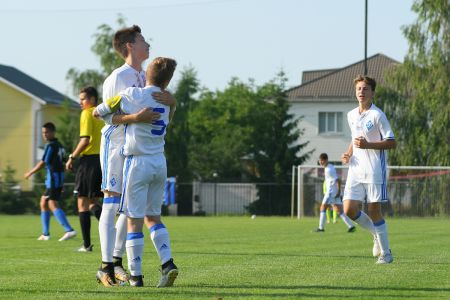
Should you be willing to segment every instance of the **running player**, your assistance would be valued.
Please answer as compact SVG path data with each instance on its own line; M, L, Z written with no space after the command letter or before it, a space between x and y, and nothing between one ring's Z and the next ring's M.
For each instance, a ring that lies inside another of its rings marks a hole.
M365 76L359 76L354 80L356 97L359 105L347 114L348 123L351 129L352 139L347 151L342 154L342 162L350 164L347 181L344 192L344 212L358 224L372 233L374 238L373 256L379 256L376 264L387 264L393 261L388 239L387 227L381 211L381 203L388 200L387 189L387 155L386 150L397 147L392 129L384 113L372 103L377 82L372 78ZM369 216L360 210L360 204L367 197Z
M68 221L64 212L58 205L58 201L60 201L64 182L64 167L63 158L65 154L64 149L55 136L56 128L54 124L50 122L43 124L42 131L42 136L47 142L42 160L37 163L36 166L29 171L23 176L27 179L36 172L44 167L46 167L47 174L45 182L46 190L40 201L42 229L42 235L37 239L41 241L48 241L50 238L49 228L50 228L50 208L57 220L66 231L59 241L64 241L72 238L76 236L76 231L73 229Z
M322 167L324 167L325 179L325 186L324 195L322 203L320 209L320 215L319 226L316 230L316 232L324 232L326 217L326 209L333 207L335 211L337 211L344 222L347 225L349 233L354 232L356 228L353 225L350 219L343 213L342 208L342 203L340 199L340 187L341 183L333 164L328 162L328 156L325 152L319 155L319 162Z

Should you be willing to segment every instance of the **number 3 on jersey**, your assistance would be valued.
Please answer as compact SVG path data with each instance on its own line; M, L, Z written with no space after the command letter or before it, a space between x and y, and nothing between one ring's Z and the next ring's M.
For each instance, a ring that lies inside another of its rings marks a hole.
M151 132L153 135L157 135L158 136L163 135L165 130L167 126L167 124L165 124L163 120L158 120L154 122L153 121L152 125L161 126L161 128L159 129L152 129ZM153 111L161 113L161 114L165 112L165 108L154 108Z

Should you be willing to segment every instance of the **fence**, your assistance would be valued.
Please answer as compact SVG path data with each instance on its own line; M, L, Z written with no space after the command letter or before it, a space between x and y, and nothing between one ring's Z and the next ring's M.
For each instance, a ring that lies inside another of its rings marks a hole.
M408 166L388 166L388 189L389 201L384 208L385 212L392 215L411 216L450 216L450 167L430 167ZM297 217L315 215L318 203L322 200L323 169L319 166L294 166L291 187L291 215L293 218L295 209L297 209ZM344 186L347 176L348 166L335 166Z

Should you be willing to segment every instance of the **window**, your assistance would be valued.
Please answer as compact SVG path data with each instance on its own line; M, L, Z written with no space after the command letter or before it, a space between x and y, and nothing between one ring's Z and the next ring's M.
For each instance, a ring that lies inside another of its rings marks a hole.
M341 112L319 112L319 134L326 133L342 133L343 131L343 113Z

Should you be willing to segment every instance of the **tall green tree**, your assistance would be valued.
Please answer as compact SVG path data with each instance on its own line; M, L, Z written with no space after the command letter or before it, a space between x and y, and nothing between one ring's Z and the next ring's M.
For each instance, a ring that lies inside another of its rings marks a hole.
M176 90L174 96L177 101L177 107L173 122L169 127L166 137L166 144L165 148L168 162L168 175L177 177L178 182L190 182L192 178L192 171L189 167L188 162L189 161L188 150L191 138L191 134L188 119L191 112L194 108L197 102L193 96L199 91L199 82L197 78L197 74L193 67L186 67L181 73L181 78L177 84Z
M87 86L94 86L100 91L103 82L108 75L115 69L123 64L123 60L115 51L112 46L112 42L116 29L114 29L110 26L106 24L103 24L97 27L97 31L93 36L95 40L90 50L99 58L101 70L90 69L86 70L79 70L76 68L70 68L66 75L66 79L71 83L73 93L77 95L80 89ZM119 15L116 22L119 29L127 26L123 16Z
M207 90L202 92L199 98L199 103L189 116L189 120L191 135L191 142L189 146L189 167L194 171L204 180L213 180L213 174L217 173L220 180L231 180L240 179L242 174L241 158L248 154L251 141L251 136L257 125L252 122L258 112L256 94L252 87L233 78L223 91L212 92Z
M387 76L386 85L378 93L377 97L389 117L399 145L396 150L392 151L391 164L410 165L450 165L450 1L416 0L411 8L418 15L414 23L403 28L403 32L409 43L409 49L403 64L399 65Z
M311 152L301 153L302 149L309 143L301 141L302 130L298 128L299 119L289 112L290 105L287 100L286 92L285 94L287 78L282 70L275 79L259 88L256 96L264 101L263 109L259 115L260 119L254 135L253 133L255 149L252 149L255 162L261 176L255 180L266 182L271 182L284 183L289 182L292 165L298 165L303 163L309 156Z

